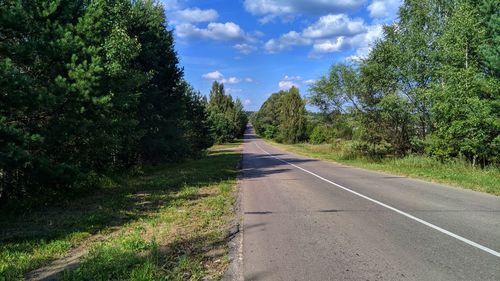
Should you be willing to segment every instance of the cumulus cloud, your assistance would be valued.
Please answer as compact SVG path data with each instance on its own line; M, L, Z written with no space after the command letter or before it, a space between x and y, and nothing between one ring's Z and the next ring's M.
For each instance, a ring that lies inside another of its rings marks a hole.
M210 72L202 75L202 78L206 80L218 80L223 78L224 77L222 73L216 70L217 71Z
M216 10L212 9L203 10L198 8L188 8L181 10L175 11L172 16L173 23L190 23L207 22L211 22L217 19L219 15Z
M372 18L385 18L389 20L393 20L396 16L400 5L401 5L401 0L374 0L367 8Z
M233 48L239 51L240 53L245 54L249 54L257 50L257 47L253 45L246 43L241 43L233 45Z
M215 80L225 84L237 84L243 82L251 83L254 80L251 78L244 78L244 79L236 77L228 77L226 78L222 73L217 70L202 75L202 78L206 80Z
M291 31L275 39L271 39L265 43L264 48L267 52L272 53L277 53L290 48L294 46L307 45L312 43L311 39L305 38L302 34L295 31Z
M169 16L169 22L174 28L176 36L182 39L198 39L211 40L225 42L229 41L233 44L233 48L242 54L249 54L257 50L256 43L258 38L264 35L261 31L248 32L244 31L236 22L217 22L219 15L217 11L213 9L201 9L197 7L186 7L188 0L160 0Z
M236 77L227 77L229 78L224 78L219 81L223 83L226 84L237 84L241 82L241 79Z
M299 87L297 83L298 81L302 80L302 77L298 76L292 76L286 75L281 79L283 80L279 81L278 85L281 90L287 90L291 88L292 87Z
M287 90L291 88L292 87L297 87L298 89L298 87L294 82L290 81L279 81L278 85L281 90Z
M316 54L328 53L340 51L347 49L351 47L350 40L346 40L346 38L344 37L337 37L336 39L332 40L326 40L318 42L313 45L313 53Z
M268 40L264 45L264 49L269 53L277 53L291 48L295 46L312 46L310 57L319 57L325 54L335 52L350 50L369 50L370 45L382 36L382 25L366 25L362 19L352 19L343 13L336 15L328 15L320 17L320 19L300 32L292 31L286 33L277 38ZM359 55L362 55L363 51L359 51Z
M251 36L246 33L242 30L240 26L232 22L220 23L215 23L213 22L208 24L207 28L200 28L192 24L188 23L177 25L176 31L178 36L182 38L199 38L210 39L218 41L241 40L251 40Z
M316 39L329 38L333 36L350 36L358 34L366 30L363 20L359 19L350 19L347 15L343 14L336 15L332 15L322 16L317 22L310 26L306 28L302 31L302 35L307 38Z
M365 33L362 33L352 37L346 37L342 36L335 38L337 39L329 40L319 41L313 45L312 57L314 56L332 52L343 51L351 49L355 49L360 59L361 58L367 55L371 49L371 45L378 39L382 37L383 33L382 25L375 25L369 27Z
M296 15L323 15L333 13L337 13L349 11L355 11L364 5L365 0L345 0L341 1L323 0L245 0L244 5L246 10L252 14L252 15L261 16L261 22L266 23L277 17L285 17L285 18Z

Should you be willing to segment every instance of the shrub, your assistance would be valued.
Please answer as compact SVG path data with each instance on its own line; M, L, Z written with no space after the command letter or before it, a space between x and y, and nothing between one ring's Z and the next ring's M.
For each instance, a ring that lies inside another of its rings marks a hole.
M309 142L312 144L319 144L324 143L330 140L331 139L330 135L331 135L329 128L324 125L318 125L316 126L315 126L309 138Z

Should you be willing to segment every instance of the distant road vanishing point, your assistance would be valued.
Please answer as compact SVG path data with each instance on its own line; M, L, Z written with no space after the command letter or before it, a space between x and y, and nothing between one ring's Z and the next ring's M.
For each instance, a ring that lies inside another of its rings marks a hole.
M245 280L469 280L500 280L500 197L381 173L373 172L298 156L282 151L262 141L249 129L245 136L241 187L243 222L243 252L242 273Z

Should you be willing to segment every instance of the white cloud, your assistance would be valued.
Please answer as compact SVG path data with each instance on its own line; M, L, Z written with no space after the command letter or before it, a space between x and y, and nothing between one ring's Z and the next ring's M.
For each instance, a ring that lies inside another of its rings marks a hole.
M223 83L226 84L237 84L241 82L241 79L236 77L231 77L227 78L224 78L219 81Z
M399 8L401 4L401 0L374 0L367 8L372 18L387 18L389 21L394 19L396 16Z
M335 52L347 49L349 46L349 41L345 39L345 38L341 36L333 40L326 40L318 42L313 45L313 53L315 54L319 54Z
M307 45L311 44L311 39L305 38L302 35L302 34L295 31L291 31L275 39L271 39L265 43L264 48L267 52L272 53L277 53L284 50L288 49L294 46Z
M241 44L237 44L233 45L233 49L234 48L240 52L240 53L245 54L249 54L257 50L257 47L253 45L245 43L239 43Z
M217 71L210 72L202 75L202 78L208 80L218 80L223 78L223 74L220 72L216 70Z
M340 51L343 51L351 49L355 49L358 54L360 58L367 55L371 49L371 47L376 40L382 37L383 33L382 25L375 25L367 28L367 31L352 37L345 37L341 36L333 40L329 40L319 41L313 45L312 56L317 56L322 54Z
M184 39L201 39L219 41L228 41L232 43L234 49L243 54L249 54L259 49L256 45L258 38L265 35L260 31L247 32L240 27L236 22L217 22L219 15L215 9L201 9L197 7L186 7L189 1L187 0L160 0L168 15L168 21L174 28L175 35L179 38Z
M208 24L207 28L200 28L192 24L188 23L177 25L176 32L179 37L184 38L199 38L210 39L218 41L239 41L254 41L253 37L242 30L240 26L232 22L220 23L216 23L212 22Z
M347 15L342 14L338 15L329 15L321 17L319 20L302 30L302 32L292 31L284 34L278 38L269 40L265 43L264 48L268 53L277 53L295 46L315 45L320 44L315 48L326 49L324 48L333 49L332 42L327 41L319 42L319 40L331 40L336 37L337 39L341 36L353 36L362 32L366 32L367 28L362 19L350 19Z
M188 8L181 10L175 11L172 16L173 23L189 23L206 22L210 22L216 20L219 16L216 10L212 9L203 10L198 8Z
M309 80L305 80L304 82L306 85L310 85L314 83L316 83L317 80L313 79L307 79Z
M264 49L269 53L277 53L291 48L297 46L312 46L311 57L320 57L325 54L335 52L351 50L356 50L360 57L370 51L370 46L383 34L381 25L366 25L362 19L351 19L345 14L331 15L324 16L311 25L305 28L301 32L291 31L280 36L280 37L268 40L264 45Z
M244 78L244 79L236 77L229 77L225 78L225 77L222 73L217 70L202 75L202 78L206 80L216 80L222 83L227 84L237 84L243 82L243 81L249 83L253 82L253 78Z
M302 80L302 77L298 76L293 76L285 75L281 81L279 81L278 85L281 90L287 90L291 88L292 87L300 87L295 83L298 81Z
M350 36L358 34L366 30L363 20L359 19L350 19L347 15L343 14L336 15L331 15L323 16L315 23L302 31L302 35L307 38L317 39L328 38L335 36Z
M265 23L270 21L277 17L284 17L289 20L291 16L300 15L323 15L331 13L337 13L349 11L355 11L364 5L365 0L344 0L340 1L328 0L245 0L244 5L246 10L253 15L262 16L261 22Z
M282 80L283 81L279 81L278 85L281 90L287 90L291 88L292 87L297 87L298 89L298 84L297 86L294 82L290 81L286 81Z

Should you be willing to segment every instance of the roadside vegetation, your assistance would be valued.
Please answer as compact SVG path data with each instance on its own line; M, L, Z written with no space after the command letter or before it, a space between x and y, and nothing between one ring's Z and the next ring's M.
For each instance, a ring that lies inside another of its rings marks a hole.
M496 194L500 194L500 60L500 33L498 1L420 1L406 0L401 6L397 22L383 27L383 38L376 42L367 58L349 63L334 64L327 73L310 86L308 95L303 100L296 88L272 94L259 110L251 116L251 121L259 136L281 143L295 145L283 146L296 152L358 166L408 175ZM306 103L318 109L318 112L305 112Z
M52 1L38 0L28 1L8 0L0 2L0 164L0 280L21 280L26 273L57 259L81 250L84 256L78 267L64 273L65 280L198 280L202 278L219 279L227 264L226 225L231 217L236 168L240 155L237 143L227 144L241 138L248 121L241 102L225 94L224 84L214 83L209 100L193 89L185 79L174 45L173 31L169 30L163 7L159 1L139 0Z
M438 160L431 157L416 155L409 155L405 157L385 157L381 159L375 159L367 157L353 155L350 142L327 144L315 144L307 143L285 144L269 141L274 145L284 150L313 158L335 162L357 167L411 177L450 185L493 194L500 195L500 169L492 166L488 166L484 168L472 168L469 162L459 159L455 159L444 162Z
M229 142L242 135L247 122L242 103L225 94L223 85L216 84L210 102L185 81L183 71L179 66L172 31L167 29L167 23L163 6L159 2L146 0L47 1L39 0L30 1L8 0L0 3L0 165L0 209L14 209L40 207L73 196L91 193L100 186L100 179L109 174L125 171L145 165L179 161L198 157L215 142Z
M66 202L58 206L14 215L1 214L0 219L0 280L22 280L25 273L46 264L50 261L64 256L71 250L79 246L89 251L83 257L78 267L65 272L61 277L65 280L197 280L203 278L220 279L228 264L227 249L227 236L228 224L232 220L237 168L237 164L241 156L238 144L222 144L210 149L205 157L180 163L146 166L132 173L109 177L106 186L87 197Z

